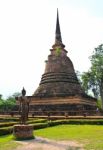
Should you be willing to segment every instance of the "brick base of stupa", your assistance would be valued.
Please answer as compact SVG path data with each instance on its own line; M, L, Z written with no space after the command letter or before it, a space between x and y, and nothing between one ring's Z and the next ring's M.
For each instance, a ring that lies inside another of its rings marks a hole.
M59 116L57 115L66 115L64 114L68 113L68 115L84 115L82 114L87 113L89 115L96 115L96 108L97 110L96 104L96 100L94 98L88 97L75 96L61 97L57 98L59 97L41 98L37 98L32 96L30 97L26 97L31 100L30 107L30 112L28 113L35 115L49 115L47 114L55 116L55 115Z

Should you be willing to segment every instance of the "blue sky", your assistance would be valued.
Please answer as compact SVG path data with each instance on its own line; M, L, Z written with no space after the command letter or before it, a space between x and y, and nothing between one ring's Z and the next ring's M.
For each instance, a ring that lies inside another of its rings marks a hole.
M74 65L75 70L82 72L88 70L90 66L90 62L88 58L92 53L94 48L98 46L99 44L103 43L103 0L8 0L1 0L0 3L0 64L1 73L0 78L0 94L3 94L4 98L16 92L20 92L23 86L24 86L27 91L27 95L32 95L38 86L41 78L41 76L44 72L45 65L45 61L50 53L49 48L50 50L54 42L55 33L56 17L56 12L57 6L59 9L59 14L61 29L63 43L66 45L66 49L68 52L68 56L72 61Z

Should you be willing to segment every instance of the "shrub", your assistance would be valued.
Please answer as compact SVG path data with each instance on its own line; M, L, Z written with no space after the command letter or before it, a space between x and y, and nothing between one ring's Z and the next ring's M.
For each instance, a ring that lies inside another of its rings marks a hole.
M10 117L6 118L8 117L0 117L0 122L5 122L9 121L7 122L12 121L17 121L15 122L19 121L19 118Z
M82 119L78 120L73 120L75 119L71 120L59 120L48 122L48 126L53 126L63 124L76 124L79 125L77 124L85 125L83 124L97 125L103 125L103 120L84 120L86 119L82 120L84 119L80 120Z
M63 120L55 120L57 121L52 121L48 122L48 126L51 126L49 127L54 126L58 125L63 124Z
M13 127L7 127L3 128L0 128L0 136L3 135L9 134L12 133L13 129Z
M3 123L0 123L0 127L5 127L12 126L18 123L16 122L7 122Z
M29 121L29 125L30 124L33 126L34 130L40 129L48 127L50 127L62 124L78 124L85 125L83 124L98 125L103 125L103 120L97 119L99 120L90 120L86 119L88 120L84 119L77 119L73 120L75 119L71 120L73 119L64 120L66 119L62 120L48 121L48 123L46 119L42 119L40 120ZM14 126L15 122L11 122L11 124L9 123L6 124L5 122L5 126L7 126L9 127L1 127L0 130L0 135L3 135L12 133L13 129L13 124ZM2 126L2 124L0 125ZM8 125L12 125L10 126ZM40 121L42 122L39 122Z
M48 123L38 123L34 124L30 124L33 125L34 130L40 129L48 127Z
M34 120L28 120L29 125L30 124L37 123L43 123L47 122L47 119L38 119Z

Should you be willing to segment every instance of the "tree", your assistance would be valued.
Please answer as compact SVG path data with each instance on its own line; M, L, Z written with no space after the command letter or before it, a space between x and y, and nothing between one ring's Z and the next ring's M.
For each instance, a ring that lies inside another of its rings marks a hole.
M95 47L95 51L91 58L91 61L92 65L91 70L94 76L95 80L95 85L97 85L99 89L99 93L102 101L102 110L103 108L103 44L99 45L96 49Z
M98 98L100 94L99 93L99 87L94 75L93 74L93 73L90 69L88 72L84 72L82 75L82 86L87 94L89 94L89 91L91 91L94 95L95 98Z
M102 103L102 110L103 108L103 44L100 45L96 48L95 49L91 57L90 56L91 63L91 67L88 72L84 72L82 75L82 84L86 92L89 92L87 91L92 90L93 93L96 98L97 98L101 97Z
M11 109L16 105L16 103L15 97L17 97L21 96L21 93L17 92L13 94L7 98L5 102L6 102L7 108L8 109L12 110Z
M0 101L2 98L2 94L0 94Z
M15 97L20 96L21 96L21 93L17 93L19 92L15 93L8 97L7 99L3 99L1 93L0 96L0 112L4 112L11 111L14 107L16 104L16 102Z
M98 99L97 102L97 106L101 111L102 109L102 103L101 99Z
M0 111L3 111L4 109L4 101L2 97L2 94L0 94Z

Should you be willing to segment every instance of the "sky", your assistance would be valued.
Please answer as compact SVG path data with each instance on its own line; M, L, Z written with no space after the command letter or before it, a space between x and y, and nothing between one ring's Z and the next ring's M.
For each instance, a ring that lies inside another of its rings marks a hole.
M89 56L92 55L94 48L103 43L103 0L0 0L0 71L0 92L5 98L11 95L16 92L21 92L23 87L27 90L27 95L32 95L39 85L41 77L44 72L45 66L45 61L50 53L49 51L54 43L55 37L56 15L57 7L59 10L59 18L62 36L62 40L66 47L65 48L68 52L68 56L72 61L74 65L75 70L82 72L88 71L90 67L90 63Z

